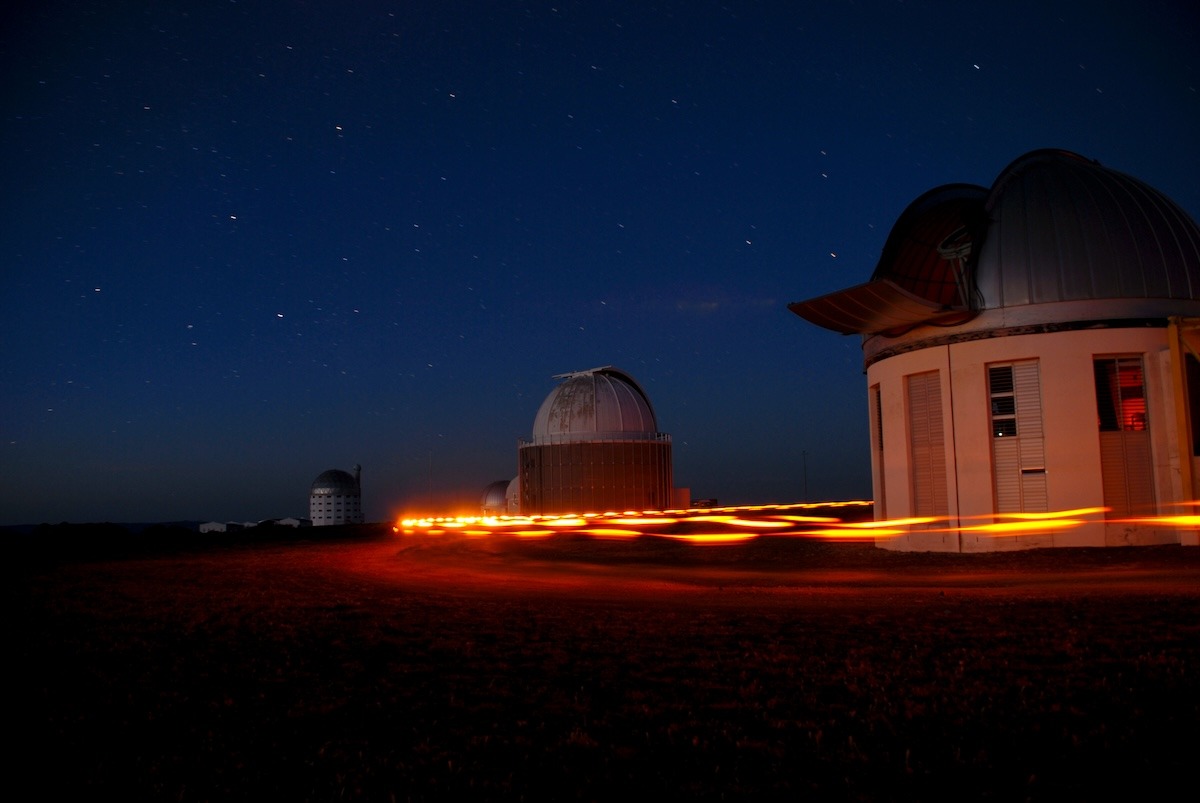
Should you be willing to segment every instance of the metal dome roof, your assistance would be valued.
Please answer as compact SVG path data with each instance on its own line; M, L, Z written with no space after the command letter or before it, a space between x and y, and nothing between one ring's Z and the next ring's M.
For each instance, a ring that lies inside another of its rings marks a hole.
M485 489L481 498L481 506L484 508L502 508L506 506L507 502L507 491L510 484L511 480L500 480L490 483Z
M310 491L310 495L351 495L360 493L359 483L355 476L345 471L332 469L322 473L313 481Z
M1024 155L1001 172L984 207L991 221L974 275L982 309L1051 302L1103 299L1200 299L1200 228L1173 201L1141 181L1068 151L1044 150Z
M653 436L657 430L657 421L649 398L635 380L627 374L610 366L555 376L565 380L549 394L538 411L533 427L534 441L586 441L598 437L636 434Z
M1114 318L1177 314L1200 298L1200 227L1174 202L1139 180L1067 151L1046 149L1030 152L1009 164L989 189L960 183L931 189L911 204L894 225L870 282L788 307L817 325L845 333L894 335L924 323L954 327L987 310L1067 302L1102 302L1054 314Z

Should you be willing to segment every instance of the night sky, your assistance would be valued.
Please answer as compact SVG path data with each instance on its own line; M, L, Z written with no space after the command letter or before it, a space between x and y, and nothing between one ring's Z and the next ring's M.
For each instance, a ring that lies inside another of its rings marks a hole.
M1142 179L1200 216L1200 16L1193 2L583 2L218 2L44 2L1 11L4 88L0 388L0 522L247 520L307 515L308 486L322 470L362 465L365 516L372 522L431 506L475 505L487 483L516 475L517 446L560 373L613 364L641 382L674 446L676 484L726 504L870 498L866 397L859 339L821 330L790 313L785 305L867 280L897 215L923 191L952 181L989 185L1010 161L1037 147L1065 148Z

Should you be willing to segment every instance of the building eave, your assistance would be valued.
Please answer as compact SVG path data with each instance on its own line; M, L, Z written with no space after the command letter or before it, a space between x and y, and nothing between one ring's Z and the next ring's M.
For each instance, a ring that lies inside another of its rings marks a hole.
M844 334L876 334L907 329L916 326L966 320L972 313L964 307L948 307L918 296L904 289L889 279L876 279L869 282L809 300L789 304L788 309L808 321L824 328Z

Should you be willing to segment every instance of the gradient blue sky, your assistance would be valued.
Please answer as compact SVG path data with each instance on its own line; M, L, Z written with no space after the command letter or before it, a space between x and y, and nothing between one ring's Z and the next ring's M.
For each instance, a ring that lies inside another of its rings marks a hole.
M476 503L487 483L516 474L516 439L527 434L556 373L614 364L644 385L674 446L676 483L727 503L870 497L869 460L860 342L804 323L785 304L865 281L898 214L923 191L951 181L988 185L1009 162L1033 148L1064 147L1141 178L1200 215L1200 13L1193 2L453 2L58 2L47 0L2 11L4 225L0 229L0 522L236 520L307 514L307 487L322 470L363 465L365 515L375 522L429 504Z

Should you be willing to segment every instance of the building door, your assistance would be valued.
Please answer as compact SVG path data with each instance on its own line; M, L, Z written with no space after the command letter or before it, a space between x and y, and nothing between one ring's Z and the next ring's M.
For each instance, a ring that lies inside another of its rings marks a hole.
M1034 360L988 366L995 508L996 513L1025 512L1045 512L1048 508L1048 497L1040 387L1039 364Z
M887 519L887 501L885 479L883 437L883 418L880 386L876 384L869 389L869 395L870 435L876 472L874 479L875 519Z
M1191 446L1185 453L1185 459L1190 456L1192 468L1191 477L1193 499L1200 498L1200 477L1198 477L1200 465L1200 363L1195 352L1189 352L1183 357L1185 366L1184 383L1186 396L1184 408L1186 411L1184 419L1188 432L1181 434L1181 440Z
M1183 485L1184 502L1200 498L1200 318L1172 318L1168 326L1172 371L1172 390L1177 411L1176 425L1181 477Z
M912 483L913 515L943 517L948 515L948 501L945 438L939 371L931 371L906 377L910 440L910 463Z
M1151 453L1150 424L1147 414L1143 365L1141 356L1094 358L1094 371L1101 453L1101 466L1104 505L1109 508L1108 519L1151 514L1156 512Z

